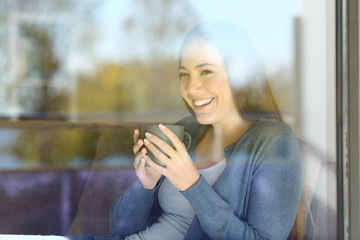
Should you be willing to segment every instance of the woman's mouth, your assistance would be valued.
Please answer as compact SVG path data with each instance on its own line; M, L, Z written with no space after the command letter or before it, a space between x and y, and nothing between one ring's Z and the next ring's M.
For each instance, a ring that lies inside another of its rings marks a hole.
M215 98L207 98L205 99L193 100L194 105L197 107L202 107L210 104L214 99Z

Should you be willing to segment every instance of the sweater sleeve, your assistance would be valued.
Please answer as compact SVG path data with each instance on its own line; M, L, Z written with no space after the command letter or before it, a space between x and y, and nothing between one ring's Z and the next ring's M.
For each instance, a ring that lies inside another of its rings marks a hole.
M147 227L149 225L157 218L161 211L159 206L157 202L157 192L159 188L159 182L155 188L150 190L144 189L139 179L135 184L128 189L121 197L114 201L110 210L110 230L111 234L117 235L121 237L124 237L140 231Z
M212 239L286 239L290 232L296 216L302 191L302 185L303 165L297 141L292 132L282 132L267 142L263 142L252 159L252 169L250 179L250 190L248 202L243 207L244 216L240 218L234 209L201 177L197 184L182 193L188 200L194 209L202 230L207 235ZM238 179L234 179L228 184L247 184L245 183L237 183ZM241 198L238 196L231 196L237 198Z

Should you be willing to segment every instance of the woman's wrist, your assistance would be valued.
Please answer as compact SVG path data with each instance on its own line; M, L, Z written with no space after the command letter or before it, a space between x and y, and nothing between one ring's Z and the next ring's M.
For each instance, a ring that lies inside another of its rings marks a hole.
M183 191L181 192L185 191L189 189L198 183L200 179L201 175L199 173L196 178L195 177L193 182L192 180L192 182L189 186L184 189L183 189L179 191Z

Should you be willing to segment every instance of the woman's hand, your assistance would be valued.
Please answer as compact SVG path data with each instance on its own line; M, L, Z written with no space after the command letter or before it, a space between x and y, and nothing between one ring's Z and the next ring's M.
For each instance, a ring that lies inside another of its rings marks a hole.
M135 166L136 174L145 189L152 189L155 187L161 176L161 173L160 173L149 167L146 167L145 164L146 162L144 158L148 156L146 156L147 150L143 147L144 143L142 139L139 139L139 130L135 128L134 135L134 144L133 151L135 155L134 168Z
M147 148L162 162L167 166L163 167L155 163L146 155L145 159L149 166L160 174L164 175L179 191L184 191L196 184L200 177L197 169L190 157L184 145L174 133L168 128L160 123L159 128L172 143L174 148L170 146L164 141L152 134L146 133L146 138L144 141ZM157 148L159 148L166 154L164 154ZM164 155L167 154L168 156Z

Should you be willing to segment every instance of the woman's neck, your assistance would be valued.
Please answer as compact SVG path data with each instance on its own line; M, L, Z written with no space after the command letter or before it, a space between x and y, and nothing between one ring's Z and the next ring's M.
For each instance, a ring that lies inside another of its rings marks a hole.
M225 124L214 124L205 131L198 142L195 149L195 164L198 169L206 168L215 164L224 159L224 148L234 142L238 140L246 131L251 125L251 122L246 121L241 118L240 121L236 121L236 119L231 120Z
M222 123L213 124L213 129L212 127L214 141L215 141L219 144L220 142L223 147L224 148L239 139L246 131L251 125L251 122L245 120L239 115L238 115L221 122Z

